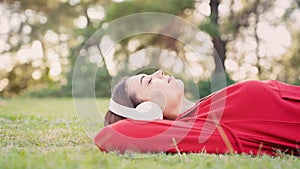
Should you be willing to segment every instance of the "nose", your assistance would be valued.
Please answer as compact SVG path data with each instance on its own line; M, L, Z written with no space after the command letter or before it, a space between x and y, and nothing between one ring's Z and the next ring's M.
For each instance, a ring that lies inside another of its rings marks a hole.
M157 78L163 78L164 76L164 72L162 70L158 70L152 74L152 77Z

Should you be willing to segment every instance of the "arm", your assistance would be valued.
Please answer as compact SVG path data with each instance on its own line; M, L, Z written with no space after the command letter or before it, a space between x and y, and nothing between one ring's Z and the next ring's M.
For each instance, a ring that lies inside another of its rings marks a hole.
M118 122L111 125L107 126L100 131L96 136L94 140L96 144L101 151L116 151L123 152L127 151L142 152L177 152L178 150L181 152L199 152L204 151L211 153L224 153L229 152L218 131L216 130L205 143L199 143L199 137L203 122L192 123L188 122L179 121L159 120L149 122L143 121L123 120ZM234 140L233 137L230 137L231 141ZM240 149L235 146L234 149ZM177 145L173 145L175 141Z

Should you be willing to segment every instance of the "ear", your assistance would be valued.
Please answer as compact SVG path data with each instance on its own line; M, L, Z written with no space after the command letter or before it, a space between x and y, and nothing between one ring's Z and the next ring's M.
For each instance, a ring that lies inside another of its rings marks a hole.
M160 107L161 109L163 113L166 107L167 101L165 96L162 91L158 90L154 90L156 91L151 92L149 97L149 101L150 101L157 104Z

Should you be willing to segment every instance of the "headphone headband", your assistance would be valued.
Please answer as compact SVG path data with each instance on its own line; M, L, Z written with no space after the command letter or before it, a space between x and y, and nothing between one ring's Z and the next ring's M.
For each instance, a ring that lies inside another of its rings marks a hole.
M163 116L161 108L156 104L152 102L144 102L140 104L135 108L130 108L117 103L111 98L110 101L109 106L109 110L118 115L124 117L136 120L148 120L163 119Z

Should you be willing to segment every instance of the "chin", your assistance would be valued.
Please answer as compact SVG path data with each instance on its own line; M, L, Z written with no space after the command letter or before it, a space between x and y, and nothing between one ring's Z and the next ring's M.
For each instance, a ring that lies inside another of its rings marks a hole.
M182 80L178 79L176 79L176 82L181 91L184 91L184 84Z

